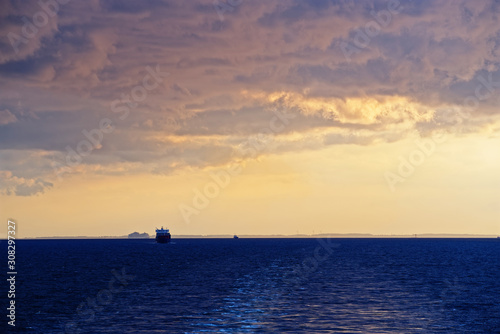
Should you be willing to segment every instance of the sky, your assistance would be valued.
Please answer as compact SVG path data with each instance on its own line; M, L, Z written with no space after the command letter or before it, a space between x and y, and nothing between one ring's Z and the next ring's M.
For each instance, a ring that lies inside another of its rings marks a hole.
M500 1L324 0L253 0L161 1L76 0L0 1L0 218L16 220L18 237L125 235L135 231L153 234L156 227L168 227L174 235L360 233L385 234L447 233L500 234Z

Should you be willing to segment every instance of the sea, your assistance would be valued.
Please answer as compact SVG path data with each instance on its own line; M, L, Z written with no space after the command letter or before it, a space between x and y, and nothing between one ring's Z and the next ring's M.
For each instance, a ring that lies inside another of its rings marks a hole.
M2 285L2 331L6 333L289 333L500 333L500 239L429 239L415 238L399 239L277 238L255 239L178 239L174 236L170 244L157 244L151 239L16 240L15 327L7 324L7 285ZM7 250L6 242L2 240L2 249Z

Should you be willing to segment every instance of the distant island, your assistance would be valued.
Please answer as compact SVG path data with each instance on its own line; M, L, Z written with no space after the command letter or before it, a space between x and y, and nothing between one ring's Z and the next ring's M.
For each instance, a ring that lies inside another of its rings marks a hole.
M133 239L137 239L148 238L150 237L148 233L144 232L144 233L133 232L128 235L128 238Z

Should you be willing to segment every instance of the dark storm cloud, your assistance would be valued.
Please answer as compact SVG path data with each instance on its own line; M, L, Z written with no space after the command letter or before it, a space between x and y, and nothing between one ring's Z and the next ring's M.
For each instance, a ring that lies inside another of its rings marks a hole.
M23 15L30 18L42 9L37 1L3 1L0 22L0 147L3 152L14 150L18 153L9 157L13 164L3 164L3 179L16 178L16 184L30 185L9 193L35 193L51 186L38 181L53 177L52 161L64 161L67 145L75 149L84 138L82 131L96 128L102 118L110 118L117 129L103 137L102 146L83 159L79 168L95 173L142 172L166 172L185 167L203 167L226 163L235 157L237 144L258 133L268 125L274 110L289 111L296 115L267 150L266 154L348 143L364 145L399 140L412 131L429 132L442 127L437 120L444 110L463 107L465 98L474 94L483 79L490 83L479 91L486 97L486 89L500 89L499 45L500 37L499 4L493 1L400 1L400 12L391 15L389 23L383 26L348 58L341 47L345 42L352 46L359 33L388 9L388 1L326 1L245 1L224 12L222 21L212 1L104 1L72 2L59 6L58 12L15 52L7 36L11 32L22 35ZM479 132L498 121L498 100L493 95L481 100L464 132ZM133 89L143 83L148 66L170 74L141 101L130 101ZM111 105L118 100L122 108L130 103L128 116L121 120ZM27 158L38 160L38 174L28 165ZM303 136L303 141L296 139L295 134Z

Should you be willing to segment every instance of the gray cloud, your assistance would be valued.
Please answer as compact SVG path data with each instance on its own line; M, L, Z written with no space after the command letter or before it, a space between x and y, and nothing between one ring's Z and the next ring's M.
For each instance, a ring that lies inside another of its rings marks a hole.
M44 191L54 186L53 184L40 178L32 179L22 178L14 176L9 172L4 171L0 171L0 192L5 195L28 196L44 193Z
M443 128L456 129L456 125L441 122L443 110L462 107L466 97L474 94L481 76L500 83L499 51L500 36L499 5L494 1L401 1L402 10L348 61L341 50L342 43L352 43L358 31L375 18L372 13L387 9L387 1L245 1L220 19L211 1L146 1L138 3L105 0L86 2L69 1L16 55L7 37L10 31L22 31L22 15L29 17L41 9L36 1L3 1L0 22L0 150L8 159L2 168L22 183L10 186L10 193L35 193L51 187L45 183L54 178L53 161L65 161L66 146L74 148L85 138L81 131L96 128L102 118L110 118L117 129L103 137L102 146L92 152L73 172L85 170L96 173L153 172L162 173L185 167L201 168L226 163L237 156L236 146L267 127L275 109L292 112L297 116L276 138L265 154L314 149L323 145L342 144L369 145L376 142L398 140L416 131L424 135ZM111 109L112 102L125 96L144 79L147 66L157 66L170 75L122 120ZM483 99L464 125L464 133L481 132L498 122L498 99ZM302 141L293 138L292 134L302 134ZM31 152L47 152L42 156Z

